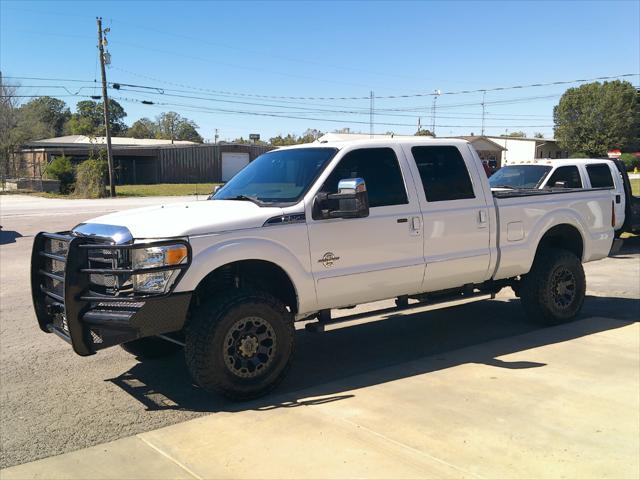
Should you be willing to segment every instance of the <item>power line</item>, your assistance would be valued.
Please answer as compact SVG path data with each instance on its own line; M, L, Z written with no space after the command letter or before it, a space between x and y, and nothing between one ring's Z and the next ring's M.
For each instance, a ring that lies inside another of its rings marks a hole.
M259 98L304 100L369 100L371 96L335 96L331 97L321 96L287 96L267 95L208 89L179 84L137 74L117 67L112 67L118 70L164 83L191 89L221 94L237 96L245 96ZM510 90L528 88L534 88L548 86L563 85L575 83L582 83L601 80L606 80L636 76L640 74L625 74L597 77L586 79L569 80L541 83L536 83L525 85L516 85L501 87L486 88L473 90L461 90L457 91L441 92L440 95L454 95L478 93ZM433 91L426 93L403 94L380 96L376 95L376 99L394 99L424 97L430 97L436 95Z

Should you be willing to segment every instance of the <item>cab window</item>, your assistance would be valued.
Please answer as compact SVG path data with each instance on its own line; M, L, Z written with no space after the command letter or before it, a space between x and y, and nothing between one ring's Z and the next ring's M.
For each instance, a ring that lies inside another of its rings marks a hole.
M395 152L390 148L367 148L350 151L344 156L322 186L321 191L330 193L337 192L338 184L341 179L355 178L359 177L365 179L369 201L370 208L385 206L407 204L408 199L402 175Z
M553 172L546 185L548 187L554 187L557 182L563 182L565 188L581 188L583 187L579 172L577 166L563 166L558 168Z
M411 150L419 171L427 201L433 202L475 198L473 187L465 162L459 150L453 146L415 146Z
M614 184L610 169L608 165L604 164L599 164L595 165L588 165L586 168L590 181L592 188L613 188Z

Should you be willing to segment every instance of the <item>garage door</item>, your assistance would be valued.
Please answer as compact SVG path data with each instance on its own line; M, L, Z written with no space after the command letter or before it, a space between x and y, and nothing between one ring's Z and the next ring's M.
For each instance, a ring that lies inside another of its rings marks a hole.
M229 181L231 178L249 163L249 153L236 153L222 152L222 181L225 182Z

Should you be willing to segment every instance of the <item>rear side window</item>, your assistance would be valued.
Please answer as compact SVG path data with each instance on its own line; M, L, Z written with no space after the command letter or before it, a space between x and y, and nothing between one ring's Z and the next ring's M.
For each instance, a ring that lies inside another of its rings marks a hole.
M344 156L325 182L321 190L325 192L336 192L340 180L359 177L364 178L367 189L370 207L388 206L408 203L407 195L402 175L395 152L390 148L370 148L351 151Z
M608 165L604 164L599 164L595 165L588 165L586 168L590 181L592 188L613 188L614 184L610 169Z
M427 201L433 202L475 198L472 183L464 160L459 150L453 146L415 146L411 150L419 171Z
M564 166L556 169L552 174L546 185L548 187L553 187L558 182L564 182L564 188L582 188L582 183L578 169L576 166Z

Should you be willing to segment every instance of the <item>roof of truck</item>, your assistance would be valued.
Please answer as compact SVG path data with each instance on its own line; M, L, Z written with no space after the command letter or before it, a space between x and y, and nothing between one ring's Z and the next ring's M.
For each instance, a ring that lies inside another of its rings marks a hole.
M541 159L517 161L519 160L511 161L510 160L506 166L519 165L539 165L560 166L577 165L612 162L612 160L607 158L582 158L560 159L539 158Z
M453 145L460 146L469 144L468 140L449 138L437 138L414 136L403 136L405 137L372 138L362 138L345 140L321 141L284 147L281 148L297 148L320 147L335 148L339 149L356 146L358 147L377 146L400 145Z

